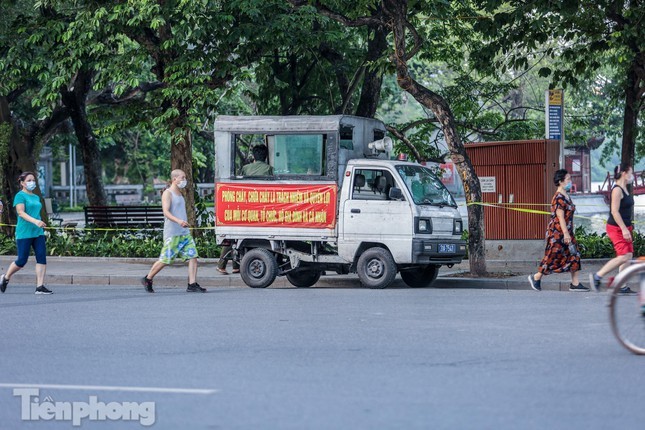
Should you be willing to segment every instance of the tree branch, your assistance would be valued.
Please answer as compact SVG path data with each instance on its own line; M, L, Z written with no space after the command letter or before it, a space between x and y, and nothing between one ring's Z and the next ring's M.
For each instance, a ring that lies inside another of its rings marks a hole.
M386 125L387 131L400 140L401 140L414 156L417 161L425 161L415 146L410 141L403 132L390 125Z
M108 88L95 94L95 95L89 98L87 104L90 105L100 104L105 105L118 105L125 104L134 100L139 100L141 95L145 95L147 93L168 86L164 83L160 82L147 82L141 84L138 86L127 90L122 95L118 97L113 93L112 88Z
M316 8L320 14L337 21L349 27L357 27L369 25L385 25L385 22L378 16L368 16L351 19L341 14L330 9L318 1L310 2L306 0L287 0L291 5L297 8L299 8L310 5Z

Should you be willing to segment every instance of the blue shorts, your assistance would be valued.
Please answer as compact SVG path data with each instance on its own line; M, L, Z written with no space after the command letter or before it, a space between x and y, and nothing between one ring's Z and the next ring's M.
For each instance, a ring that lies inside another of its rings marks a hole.
M15 261L16 265L21 268L25 266L28 260L30 253L30 248L33 247L37 263L45 265L46 263L46 241L44 235L32 238L20 239L16 239L18 257Z

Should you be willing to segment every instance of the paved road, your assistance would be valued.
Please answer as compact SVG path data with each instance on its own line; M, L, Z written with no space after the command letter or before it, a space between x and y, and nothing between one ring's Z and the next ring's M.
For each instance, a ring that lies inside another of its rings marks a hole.
M377 290L340 288L268 289L219 288L204 295L188 294L177 288L158 288L156 295L145 294L140 287L57 285L53 296L34 296L30 287L17 285L0 296L0 428L73 428L69 421L21 422L21 402L5 384L53 384L62 386L40 389L38 402L88 402L91 395L103 402L155 402L155 427L159 429L559 429L642 429L645 422L642 393L645 386L645 360L622 350L609 333L604 294L458 289L399 289ZM140 387L143 392L66 389L65 385ZM83 428L140 428L140 422L85 422ZM218 390L211 394L149 391L151 387Z

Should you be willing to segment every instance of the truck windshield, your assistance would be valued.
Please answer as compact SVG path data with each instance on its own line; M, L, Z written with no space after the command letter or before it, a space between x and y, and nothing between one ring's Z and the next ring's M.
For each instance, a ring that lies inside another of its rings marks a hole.
M426 167L419 165L398 165L396 168L413 198L414 202L419 205L427 205L448 206L457 207L457 206L451 194L436 176Z

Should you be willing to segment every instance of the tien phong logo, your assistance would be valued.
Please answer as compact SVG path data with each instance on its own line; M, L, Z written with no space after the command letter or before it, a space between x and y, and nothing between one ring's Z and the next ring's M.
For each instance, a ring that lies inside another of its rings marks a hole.
M26 421L71 421L74 426L80 426L84 420L93 421L137 421L144 426L152 426L155 422L155 402L112 402L106 403L99 401L98 396L89 396L88 401L54 401L50 395L40 400L40 389L34 388L13 388L13 396L21 398L21 420Z

